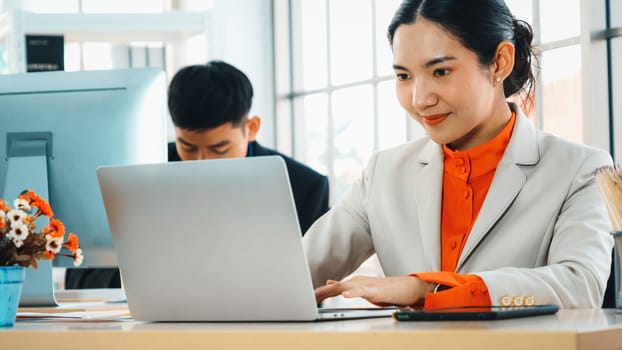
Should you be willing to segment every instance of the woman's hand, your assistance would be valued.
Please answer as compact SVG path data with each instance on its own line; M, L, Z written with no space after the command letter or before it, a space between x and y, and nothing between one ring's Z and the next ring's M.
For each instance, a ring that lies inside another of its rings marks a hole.
M414 276L383 277L356 276L348 280L340 281L328 280L326 285L317 288L315 291L316 300L318 304L325 299L334 296L341 295L347 298L357 297L361 297L376 305L383 306L393 305L400 306L410 306L422 303L426 294L432 292L434 288L434 284L428 283Z

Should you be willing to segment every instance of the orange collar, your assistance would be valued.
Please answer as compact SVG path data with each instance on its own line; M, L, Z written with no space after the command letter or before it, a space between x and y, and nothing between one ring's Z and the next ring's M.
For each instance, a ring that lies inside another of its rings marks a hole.
M452 150L444 144L443 146L445 171L455 177L459 178L468 183L470 179L475 178L494 171L503 155L511 137L512 132L516 117L514 110L509 121L499 134L489 141L466 151Z

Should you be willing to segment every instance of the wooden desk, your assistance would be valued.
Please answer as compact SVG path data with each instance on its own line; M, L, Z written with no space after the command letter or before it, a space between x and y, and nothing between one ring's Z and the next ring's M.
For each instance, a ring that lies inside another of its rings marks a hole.
M315 350L334 349L346 350L413 349L506 349L536 349L622 349L622 314L618 315L614 310L562 310L556 315L497 321L447 322L397 322L390 318L342 321L299 323L146 323L131 321L94 322L90 321L18 321L14 328L0 329L0 349L43 349L47 350L100 349L171 349L175 350L198 349L311 349Z

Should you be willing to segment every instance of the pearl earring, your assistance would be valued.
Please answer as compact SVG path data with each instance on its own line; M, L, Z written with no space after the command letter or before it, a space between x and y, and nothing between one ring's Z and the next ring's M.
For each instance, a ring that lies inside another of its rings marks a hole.
M498 84L501 80L501 78L500 77L496 77L496 81Z

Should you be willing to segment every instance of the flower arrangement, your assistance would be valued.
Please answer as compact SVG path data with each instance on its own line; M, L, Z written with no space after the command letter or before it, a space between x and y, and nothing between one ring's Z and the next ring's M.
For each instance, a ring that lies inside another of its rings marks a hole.
M19 265L25 267L32 266L36 268L38 259L50 260L58 255L72 258L74 266L79 266L83 260L82 252L78 244L78 237L73 233L68 234L67 240L64 240L65 232L64 224L54 216L52 209L46 200L37 195L34 191L27 190L22 192L14 202L12 209L5 200L0 199L0 266ZM36 228L35 221L41 216L49 217L49 224L43 227L39 232L35 232Z

